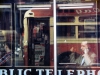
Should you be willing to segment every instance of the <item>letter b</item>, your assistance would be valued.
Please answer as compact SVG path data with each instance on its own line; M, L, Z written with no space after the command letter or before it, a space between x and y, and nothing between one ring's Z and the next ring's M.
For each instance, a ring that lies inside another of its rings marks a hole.
M8 75L7 72L7 70L5 69L0 69L0 75Z

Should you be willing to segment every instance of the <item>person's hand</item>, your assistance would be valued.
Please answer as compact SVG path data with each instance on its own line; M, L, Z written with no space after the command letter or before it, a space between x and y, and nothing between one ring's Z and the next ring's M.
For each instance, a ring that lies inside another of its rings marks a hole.
M87 49L85 49L84 52L84 54L87 54L89 50Z
M70 50L72 53L74 50L73 46Z

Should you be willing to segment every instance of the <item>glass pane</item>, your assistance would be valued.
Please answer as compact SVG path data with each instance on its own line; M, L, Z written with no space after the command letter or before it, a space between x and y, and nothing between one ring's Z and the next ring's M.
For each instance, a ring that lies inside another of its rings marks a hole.
M33 66L40 67L45 68L46 66L51 67L49 66L53 66L53 58L54 60L53 55L53 25L52 27L53 23L53 15L52 4L21 4L23 5L17 4L17 8L16 19L17 19L16 26L17 33L21 35L18 37L16 37L16 42L17 42L16 47L15 61L15 65L18 66L30 66L28 67L32 66L35 67ZM20 40L17 41L17 39L18 39ZM20 28L20 33L19 31Z
M97 26L95 25L85 25L81 26L78 26L78 37L81 38L97 38L97 33L98 35L97 30Z
M68 71L66 73L65 70L72 70L69 72L71 72L76 75L78 74L71 71L74 70L74 71L81 67L85 68L87 66L98 66L97 64L99 59L98 58L99 51L98 47L99 41L98 43L98 38L100 33L99 28L99 18L96 11L95 12L96 6L95 2L93 3L85 2L87 3L73 3L73 4L69 2L70 3L57 3L57 12L56 17L57 19L56 24L57 34L56 32L57 39L56 37L57 49L57 68L59 71L57 73L61 74L66 75ZM91 7L87 7L88 3L93 5L88 5ZM90 56L94 55L93 56L93 57ZM63 71L60 71L61 69ZM83 6L80 5L82 4Z
M96 16L80 16L79 19L80 22L96 22Z
M15 0L16 3L23 3L21 4L30 3L34 3L34 4L38 3L39 4L48 2L46 3L49 3L53 1L51 0Z
M13 26L12 25L12 14L11 10L12 12L11 5L12 4L0 4L0 66L12 66L13 65L12 60L13 62L12 57L12 52L13 54L12 50L14 50L14 43L11 41L14 41L14 36L13 36L15 32L16 31L12 30Z
M100 25L98 25L98 36L100 39Z
M64 26L59 25L58 27L57 25L57 37L61 37L70 38L75 38L75 26L68 26L64 25L66 26L62 25Z
M74 16L61 16L57 17L57 22L74 22L75 19Z
M2 8L0 8L0 30L10 30L12 26L11 23L11 5L0 5Z

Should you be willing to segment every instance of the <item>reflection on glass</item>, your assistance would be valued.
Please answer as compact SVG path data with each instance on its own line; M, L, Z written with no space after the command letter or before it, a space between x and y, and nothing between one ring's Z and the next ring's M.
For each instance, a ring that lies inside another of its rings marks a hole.
M0 9L1 10L0 13L0 30L10 30L11 29L10 25L11 27L11 9L5 9L7 8L3 9Z
M50 41L52 35L50 35L51 31L50 31L52 27L51 25L53 25L52 9L52 5L49 2L49 0L42 0L41 1L40 3L37 2L36 5L34 2L31 7L30 4L32 3L27 4L27 1L26 4L18 5L17 6L18 9L16 15L16 22L17 20L16 25L17 25L16 27L16 31L20 33L17 34L22 34L18 37L16 37L17 44L16 45L16 49L15 54L16 52L15 61L15 65L18 66L49 66L51 65L50 60L51 62L50 58L52 58L49 56L54 54L52 53L51 55L50 51L50 47L51 47L50 43L51 39ZM41 2L42 2L44 1L47 1L47 3L43 4ZM22 26L21 31L22 32L19 32L20 26ZM29 8L30 10L27 9L23 10L23 8ZM20 43L19 40L17 42L17 38L18 39L20 39ZM36 1L40 1L41 0L38 0ZM32 1L34 0L30 0ZM32 8L34 9L31 9ZM30 17L27 17L28 16Z
M12 64L12 50L14 50L14 44L11 42L14 41L13 37L13 33L14 31L12 29L12 22L11 24L12 20L11 17L12 19L11 10L11 5L9 4L1 4L0 7L0 66L12 66L13 62Z
M88 21L86 22L96 22L96 16L80 16L79 18L79 22L84 22L87 18Z
M57 18L57 22L74 22L75 19L74 16L66 16L68 17L64 16L58 16Z
M68 26L64 25L66 26L59 25L61 26L57 26L57 37L66 37L68 38L73 37L71 38L75 37L75 26Z
M39 2L37 3L43 2L41 3L45 2L44 3L53 1L51 0L15 0L15 2L20 3L26 3L30 2L28 3Z
M100 39L100 25L98 25L97 29L98 27L98 34L97 34Z
M97 29L96 25L84 25L86 26L82 25L84 26L78 26L78 37L81 38L96 38L97 36Z

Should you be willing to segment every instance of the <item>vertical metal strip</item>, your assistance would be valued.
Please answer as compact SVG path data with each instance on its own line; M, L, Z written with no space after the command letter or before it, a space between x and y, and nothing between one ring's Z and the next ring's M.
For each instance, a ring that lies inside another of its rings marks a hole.
M57 47L56 43L57 45L56 40L56 0L53 0L53 10L54 22L54 75L57 75L57 48L56 45Z
M11 30L13 36L14 34L16 32L13 32L15 29L15 3L12 2L11 5L12 18L12 30L11 28L12 31ZM12 40L11 43L13 43L15 46L15 42L14 42L15 40L16 39L14 37L11 39L14 39L14 40L13 42ZM15 58L14 53L15 50L12 50L12 52L13 56L12 54L13 57L14 59ZM12 63L12 66L16 65L15 64L15 62L13 58Z
M97 4L97 0L96 1L96 25L97 29L96 27L97 31L96 29L97 34L96 32L97 38L97 50L96 48L97 52L97 58L99 58L99 54L98 56L99 50L98 52L99 48L99 41L98 37L99 39L98 34L99 33L98 26L98 20L97 22L98 16L97 18L98 14L98 9ZM98 60L97 61L98 63Z

